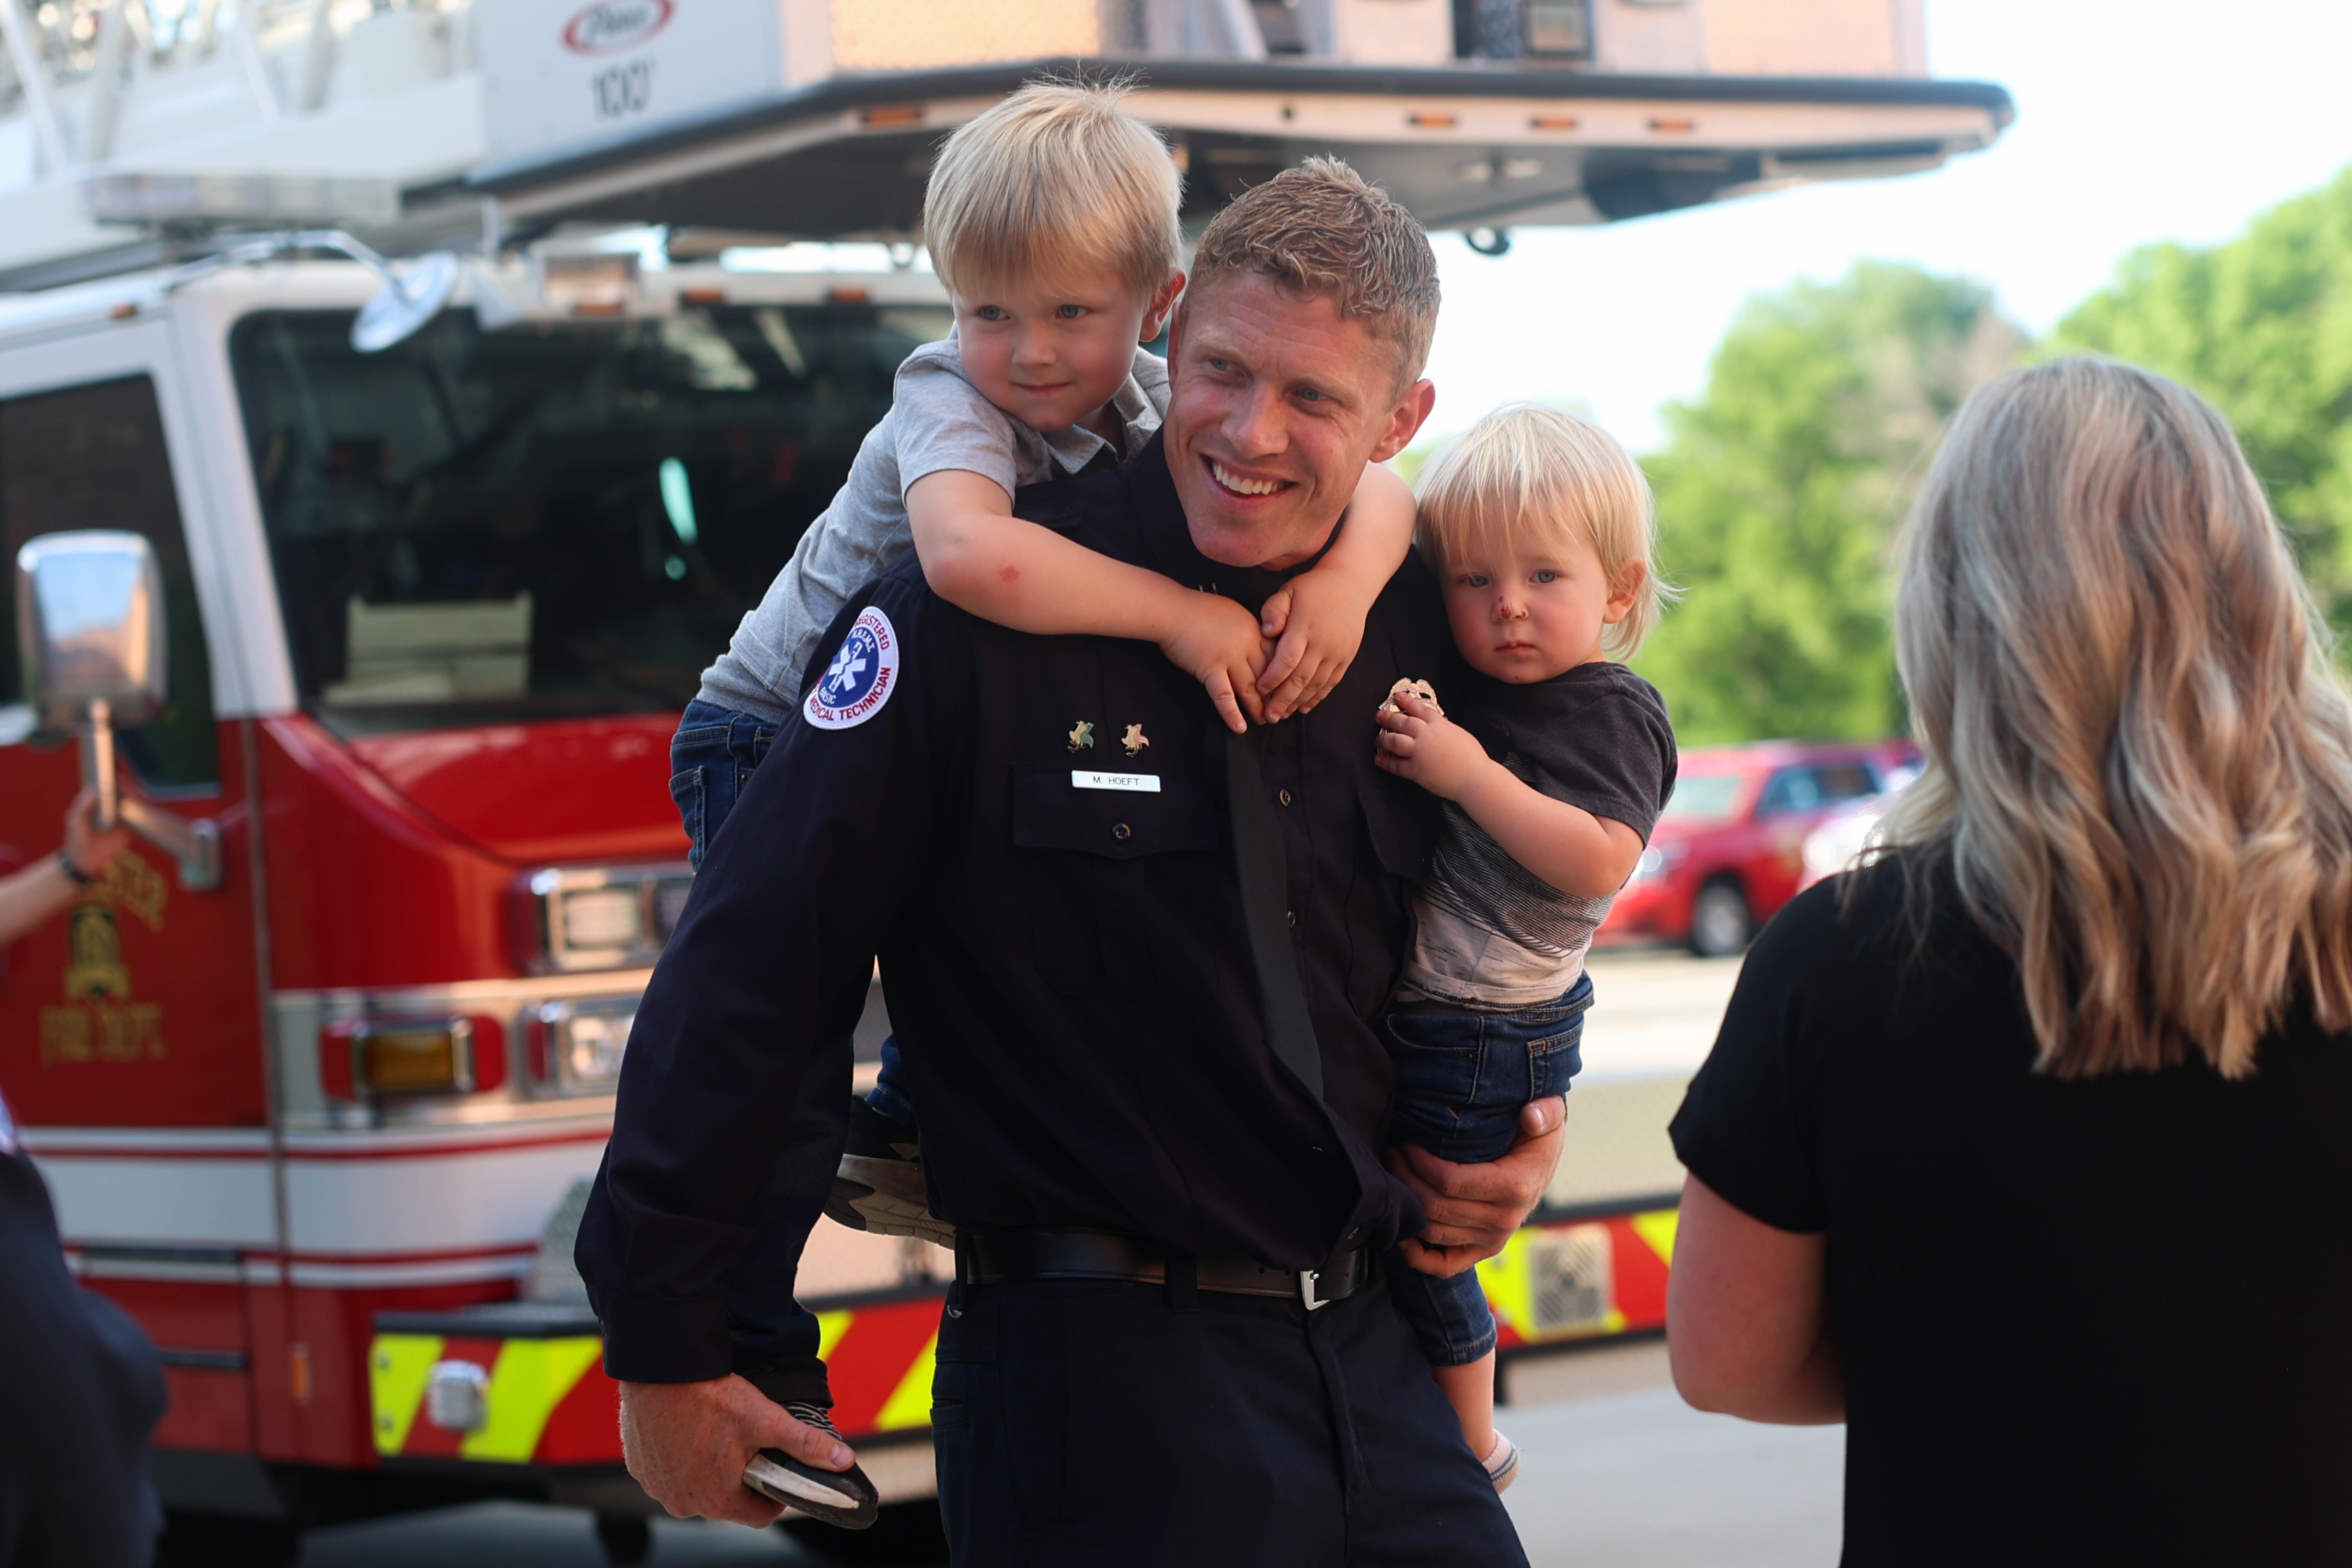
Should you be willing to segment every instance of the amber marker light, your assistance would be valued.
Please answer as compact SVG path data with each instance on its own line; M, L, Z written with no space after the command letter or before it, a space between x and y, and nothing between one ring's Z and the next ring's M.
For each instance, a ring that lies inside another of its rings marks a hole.
M1455 128L1459 121L1459 116L1452 113L1427 111L1415 111L1407 116L1407 124L1419 129L1443 130Z
M383 1094L457 1091L470 1075L461 1071L461 1051L456 1030L445 1027L437 1029L399 1029L370 1034L362 1041L359 1078L373 1093Z
M495 1019L477 1017L434 1017L415 1019L371 1019L331 1024L320 1033L320 1085L331 1098L346 1101L418 1095L467 1093L498 1087L505 1081L504 1031Z
M1654 132L1673 133L1689 133L1696 131L1696 119L1685 116L1661 116L1652 118L1649 122L1650 129Z
M1554 115L1536 115L1530 117L1529 125L1531 130L1551 132L1571 132L1579 129L1580 121L1576 116Z
M861 122L868 128L919 125L924 121L924 110L921 105L895 105L868 108L861 111Z

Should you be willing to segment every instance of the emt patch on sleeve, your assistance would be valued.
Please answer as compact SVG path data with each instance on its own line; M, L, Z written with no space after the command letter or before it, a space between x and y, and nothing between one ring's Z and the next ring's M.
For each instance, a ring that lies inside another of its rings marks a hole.
M898 684L900 653L892 623L880 608L869 605L859 614L822 678L813 687L803 705L803 715L808 723L823 729L845 729L865 722L885 705Z

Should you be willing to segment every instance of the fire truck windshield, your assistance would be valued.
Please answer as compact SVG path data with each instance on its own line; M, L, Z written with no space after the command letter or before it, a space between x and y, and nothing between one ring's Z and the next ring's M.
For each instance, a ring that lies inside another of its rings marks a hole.
M482 331L471 311L451 310L410 340L373 356L349 348L349 312L267 311L247 316L233 331L232 356L299 692L305 706L345 733L678 708L841 483L865 433L887 409L895 367L917 343L946 335L947 310L854 304L687 307L667 319L586 321Z

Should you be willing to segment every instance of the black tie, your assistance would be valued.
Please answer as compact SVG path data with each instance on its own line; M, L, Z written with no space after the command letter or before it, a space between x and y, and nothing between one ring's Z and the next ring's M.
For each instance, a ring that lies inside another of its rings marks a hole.
M1247 736L1235 734L1217 722L1225 742L1226 783L1236 869L1252 953L1258 974L1265 1031L1270 1047L1319 1103L1323 1089L1320 1058L1290 938L1285 848L1280 826L1265 790L1255 743L1264 729L1254 728Z

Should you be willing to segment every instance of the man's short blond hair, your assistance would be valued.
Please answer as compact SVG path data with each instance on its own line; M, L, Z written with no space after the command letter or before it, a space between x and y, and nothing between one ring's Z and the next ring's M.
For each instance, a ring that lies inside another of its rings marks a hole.
M1149 300L1181 267L1181 175L1160 133L1119 108L1125 88L1045 80L1029 84L952 132L934 163L927 192L922 230L935 269L951 294L965 298L1016 279L1066 283L1076 273L1112 273Z
M1604 634L1603 647L1620 658L1631 658L1679 591L1663 580L1656 568L1654 506L1651 489L1639 465L1614 437L1584 419L1539 405L1522 403L1497 407L1446 447L1423 471L1418 488L1417 541L1425 558L1437 569L1486 543L1524 549L1582 538L1591 542L1612 585L1622 586L1636 567L1642 575L1630 612Z
M1423 228L1405 208L1337 159L1317 157L1251 188L1222 211L1208 226L1196 251L1187 292L1202 297L1219 279L1246 271L1266 276L1303 293L1330 298L1344 315L1364 321L1373 335L1397 345L1400 391L1419 378L1427 358L1441 300L1436 264Z

